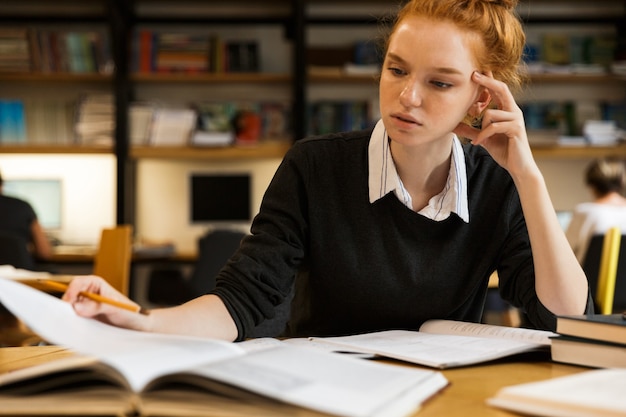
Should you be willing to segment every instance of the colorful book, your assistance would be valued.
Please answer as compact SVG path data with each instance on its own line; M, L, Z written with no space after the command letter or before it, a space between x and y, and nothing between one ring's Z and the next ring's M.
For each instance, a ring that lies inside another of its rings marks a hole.
M19 100L0 100L0 143L22 143L26 141L26 122L23 102Z

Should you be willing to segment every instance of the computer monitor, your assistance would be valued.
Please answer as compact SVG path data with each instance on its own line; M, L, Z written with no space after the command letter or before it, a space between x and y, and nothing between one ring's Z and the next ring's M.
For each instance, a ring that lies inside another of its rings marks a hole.
M250 196L251 182L249 174L190 174L190 223L235 222L249 222L251 218Z
M4 179L3 186L3 193L8 196L16 197L26 201L31 204L37 215L39 222L46 231L57 230L61 228L62 222L62 179Z

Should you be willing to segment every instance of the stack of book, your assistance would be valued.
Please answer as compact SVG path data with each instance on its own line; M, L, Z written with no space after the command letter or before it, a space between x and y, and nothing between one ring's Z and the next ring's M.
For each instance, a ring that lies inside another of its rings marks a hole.
M540 41L534 45L530 44L525 47L525 55L526 69L532 73L579 74L585 75L594 74L606 74L611 67L616 54L619 50L618 40L612 35L602 34L586 36L577 34L555 33L549 32L540 36Z
M214 34L171 32L165 32L148 29L141 29L136 32L133 42L133 53L132 70L141 73L205 73L228 72L260 72L259 46L257 40L224 40Z
M31 69L31 59L28 32L26 29L4 29L0 31L0 72L29 72Z
M310 123L308 127L308 133L311 135L319 135L332 133L340 131L348 131L364 129L376 123L372 116L372 106L369 100L319 100L308 104L308 111Z
M72 73L91 73L112 74L114 67L109 40L106 30L67 31L62 29L46 29L36 30L28 30L29 47L31 59L30 63L32 71L47 73L67 72Z
M237 101L198 101L182 108L174 108L154 102L133 102L129 107L130 143L136 146L185 146L189 145L210 146L251 145L263 140L288 140L291 136L290 110L289 103L280 101L263 101L259 102Z
M598 368L612 368L617 367L626 368L626 316L621 313L608 315L595 314L589 315L561 316L557 317L557 329L558 336L552 339L551 355L554 361Z
M150 138L152 123L156 110L156 106L151 103L134 102L129 105L129 137L131 145L146 145Z
M85 144L96 145L105 145L109 146L113 144L113 140L115 127L115 106L112 94L104 93L90 93L83 96L77 103L77 111L76 116L75 131L78 142Z
M156 110L153 117L148 144L156 146L187 146L196 124L197 114L193 109L185 108L175 108L161 107Z
M24 100L24 114L26 126L26 142L30 144L50 145L51 144L58 145L60 144L67 145L75 143L75 137L74 128L76 113L76 102L73 100L68 100L64 98L50 98L34 95Z

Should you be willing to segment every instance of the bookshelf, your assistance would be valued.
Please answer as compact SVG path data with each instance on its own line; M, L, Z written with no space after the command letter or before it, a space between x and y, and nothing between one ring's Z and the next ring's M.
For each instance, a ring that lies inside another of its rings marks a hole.
M114 141L111 146L95 146L73 143L0 144L1 153L60 154L113 154L116 160L117 223L135 223L136 165L145 160L218 163L230 161L250 161L281 158L292 142L307 135L308 103L317 100L347 98L358 100L374 100L377 95L376 76L364 74L349 75L341 71L312 71L307 52L312 46L343 47L353 40L377 38L380 34L381 22L396 10L398 3L381 0L277 0L272 2L211 0L202 1L194 0L101 0L86 2L78 0L59 0L53 3L43 0L24 0L18 4L0 5L0 21L3 26L44 29L67 28L85 29L96 27L108 35L114 70L107 72L80 73L35 71L27 72L0 72L0 87L3 96L24 94L35 95L42 91L48 96L55 96L59 90L68 99L88 90L113 93L116 105ZM131 144L128 109L134 101L172 102L177 105L210 98L225 100L258 100L269 97L290 102L291 133L280 140L261 142L254 148L222 147L211 148L190 146L160 147ZM217 33L225 39L259 39L261 61L259 71L233 72L174 73L140 72L134 66L135 32L142 29L209 34ZM582 28L583 32L608 29L621 36L626 26L626 13L623 1L601 0L594 2L554 0L539 2L521 0L519 12L527 28L536 35L548 27L569 31ZM528 101L557 95L572 100L607 97L617 100L626 98L626 75L604 74L542 74L531 74L530 88L521 99ZM537 158L568 161L607 155L626 155L625 146L537 146L532 149Z
M622 53L626 26L626 7L624 2L616 0L600 0L592 4L581 1L552 0L541 2L521 0L517 9L527 32L529 44L540 44L544 36L556 34L579 38L591 45L596 38L607 36L614 40L618 59L623 59L626 51ZM579 104L588 112L591 105L596 107L594 116L600 118L604 116L602 106L614 103L623 103L626 98L626 77L620 73L613 73L607 67L600 73L575 73L564 65L547 67L541 72L534 71L529 73L529 83L516 99L521 106L555 102L561 106L568 104L575 107ZM371 39L380 36L382 24L396 6L372 1L359 8L351 1L310 0L307 17L307 44L315 47L324 46L335 51L341 38L341 48L349 47L350 33L360 32ZM589 114L575 114L578 119L571 125L547 128L534 131L529 124L529 139L537 157L547 159L560 159L589 158L614 154L622 154L621 145L609 146L557 146L558 136L582 136L582 120ZM321 66L316 62L308 67L307 92L308 98L331 97L338 91L338 86L342 86L342 92L363 96L363 91L367 89L371 97L377 95L375 77L364 75L347 75L340 66ZM574 63L574 46L568 45L568 51ZM564 123L567 116L563 113L559 123ZM544 145L546 140L555 142L549 146ZM585 59L603 59L597 56ZM365 12L349 12L358 9Z

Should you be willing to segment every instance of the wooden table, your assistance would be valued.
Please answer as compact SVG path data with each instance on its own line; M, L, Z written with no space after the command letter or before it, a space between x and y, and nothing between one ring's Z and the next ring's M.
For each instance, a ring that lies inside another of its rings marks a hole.
M495 394L498 389L505 386L552 378L585 371L587 368L554 363L550 361L545 352L523 355L482 365L446 370L442 371L451 384L427 402L420 411L416 413L415 417L443 416L448 417L486 416L503 417L509 417L518 415L488 406L485 400ZM56 346L37 346L35 347L26 347L4 348L0 349L0 373L7 372L72 355L71 351ZM390 364L401 366L415 366L397 362L388 361Z
M442 372L450 382L449 386L438 395L430 400L416 416L423 417L439 416L452 417L463 417L472 416L489 417L520 416L517 414L494 408L486 404L486 399L490 398L501 388L506 386L548 379L589 370L588 368L555 363L546 358L547 353L542 353L543 357L537 357L538 354L532 355L524 355L517 358L512 358L487 364L455 369L443 370Z

